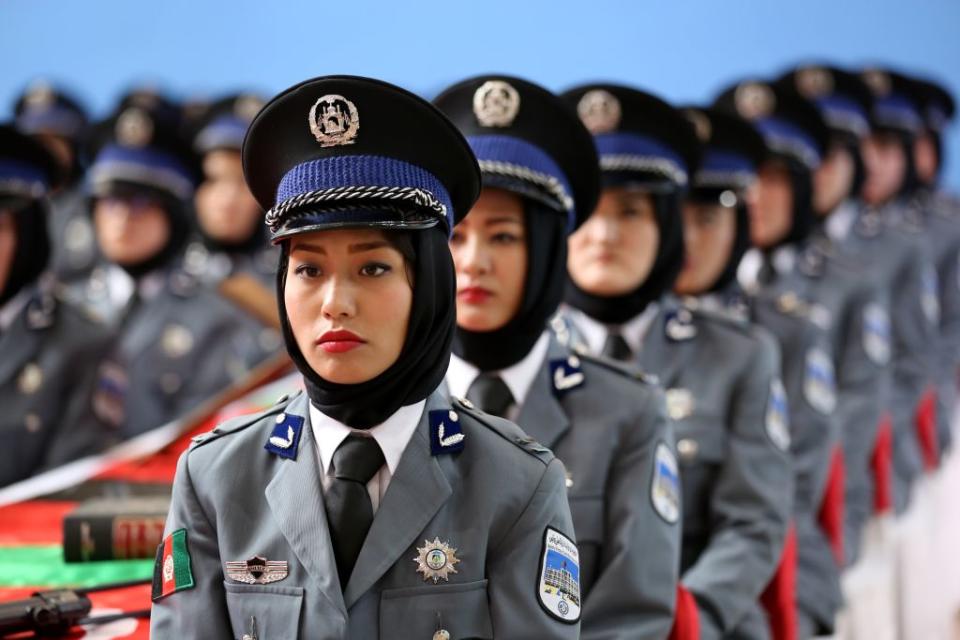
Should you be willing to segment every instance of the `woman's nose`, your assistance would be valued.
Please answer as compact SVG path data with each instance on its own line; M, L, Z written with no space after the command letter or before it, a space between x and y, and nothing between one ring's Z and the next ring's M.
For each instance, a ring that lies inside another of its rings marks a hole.
M354 316L356 312L356 301L352 286L335 279L332 279L323 290L323 302L321 311L326 318L331 319L350 317Z
M465 241L458 252L459 256L457 262L458 270L469 275L483 275L489 273L492 267L489 251L484 242L476 236L471 235L467 237Z

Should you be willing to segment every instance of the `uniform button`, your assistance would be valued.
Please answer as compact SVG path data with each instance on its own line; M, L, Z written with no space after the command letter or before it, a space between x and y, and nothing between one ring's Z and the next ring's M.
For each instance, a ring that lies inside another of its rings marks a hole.
M572 488L574 484L574 481L569 471L565 471L565 484L568 489Z
M449 632L445 629L441 629L433 633L432 640L450 640L451 637Z
M35 433L39 431L42 425L42 422L38 415L34 413L28 413L24 419L25 426L27 431L31 433Z
M699 448L697 441L689 438L683 438L678 441L677 446L677 450L681 458L688 459L692 459L697 455Z
M276 419L276 423L279 424L283 423L286 418L286 417L285 413L282 413L278 415Z
M162 389L166 394L171 395L175 393L180 389L182 382L180 377L174 373L168 373L161 376L160 381L160 385Z

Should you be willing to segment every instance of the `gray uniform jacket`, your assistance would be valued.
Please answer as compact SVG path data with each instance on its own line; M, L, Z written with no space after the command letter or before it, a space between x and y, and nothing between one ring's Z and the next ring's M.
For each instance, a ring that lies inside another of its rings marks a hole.
M852 259L864 262L880 284L889 293L891 321L893 378L890 395L890 405L894 434L893 464L894 468L894 497L897 513L907 508L912 481L922 470L923 464L915 426L916 408L931 379L931 350L936 348L937 325L939 320L939 302L936 292L936 272L932 264L922 227L897 221L898 215L895 210L901 205L895 203L887 206L884 211L861 209L850 231L839 244L842 251L849 252Z
M827 332L836 378L836 397L835 422L839 428L845 463L844 512L844 560L849 565L857 558L863 528L873 512L874 499L871 461L883 408L888 404L892 372L890 366L891 337L887 294L863 267L844 256L826 235L816 234L800 256L795 280L801 298L815 305L810 314Z
M181 416L247 375L251 368L282 348L279 334L274 330L265 328L256 320L207 286L178 269L163 274L163 285L159 292L142 302L137 295L123 308L110 307L108 303L92 299L90 291L97 291L92 277L81 293L93 304L97 312L107 316L118 335L112 359L128 371L123 433L128 437L153 429Z
M248 274L260 281L271 292L275 290L279 251L277 247L265 246L255 251L240 253L229 253L222 251L212 251L204 245L201 240L194 240L187 245L182 260L182 269L206 284L217 285L226 277L239 274Z
M341 590L328 531L316 447L309 424L308 399L303 393L262 413L229 421L199 441L180 458L165 535L185 528L193 587L156 599L151 619L151 636L162 640L241 638L255 624L259 638L362 639L428 640L444 628L451 638L578 638L580 624L556 620L542 604L540 576L549 534L573 538L562 463L513 424L487 415L435 392L427 401L425 413L404 452L382 500L346 588ZM255 557L288 564L283 579L267 584L248 584L229 577L224 563ZM458 561L446 580L428 580L418 572L418 549L436 539L453 548ZM461 452L431 455L431 411L455 412L464 438ZM302 422L293 460L264 450L275 424L291 417Z
M925 226L938 276L940 316L934 375L938 391L937 415L938 439L941 450L949 449L952 443L951 423L953 416L953 409L957 395L958 364L960 364L960 207L942 194L929 194L920 203L925 215Z
M758 638L769 637L769 628L758 601L779 563L788 524L794 486L789 460L786 418L778 400L778 352L770 337L744 323L713 313L683 309L673 301L665 302L647 330L636 364L657 376L667 392L667 406L677 440L683 513L680 573L682 583L697 599L702 640L732 636Z
M35 286L24 294L29 299L5 331L0 331L0 406L4 407L0 421L0 487L20 480L42 470L60 465L85 455L97 453L116 440L118 411L122 402L122 389L100 388L98 370L111 345L110 336L105 327L50 292Z
M680 494L672 428L666 417L663 394L651 377L571 348L565 322L557 319L546 357L529 390L515 421L525 432L550 449L566 465L569 502L580 555L580 572L584 606L581 638L663 639L672 628L680 554Z
M818 312L814 301L801 297L802 284L799 274L792 272L780 276L772 283L750 293L749 303L751 319L774 335L780 347L782 377L788 402L795 489L792 514L797 536L797 591L798 623L802 631L832 633L836 615L843 602L839 579L839 568L825 533L819 523L819 514L829 473L832 451L840 436L834 417L836 402L835 377L828 336L815 317Z

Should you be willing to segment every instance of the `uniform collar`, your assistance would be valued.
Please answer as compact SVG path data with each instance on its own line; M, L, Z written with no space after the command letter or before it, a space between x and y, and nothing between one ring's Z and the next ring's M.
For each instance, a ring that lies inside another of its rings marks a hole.
M607 325L596 320L579 310L568 307L569 317L586 342L590 353L602 354L604 345L609 334L613 331L619 331L621 335L635 354L640 352L644 339L660 309L660 304L655 302L648 305L644 311L621 325Z
M355 430L324 414L310 403L309 408L309 418L311 427L317 446L321 464L321 471L325 475L330 466L334 453L344 439L352 433L373 437L381 448L390 474L394 475L403 452L420 422L425 406L425 400L414 404L402 407L381 424L366 430Z
M3 305L0 309L0 333L7 331L26 306L32 294L34 288L28 285L24 287Z
M509 389L517 405L522 406L532 384L546 357L550 342L549 332L545 331L541 335L530 351L517 363L497 372ZM450 394L455 397L466 397L467 391L480 372L474 365L453 354L446 375L446 380Z

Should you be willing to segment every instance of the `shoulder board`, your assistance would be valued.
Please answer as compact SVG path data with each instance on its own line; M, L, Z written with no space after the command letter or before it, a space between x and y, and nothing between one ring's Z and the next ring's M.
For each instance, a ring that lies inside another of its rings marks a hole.
M243 415L232 418L218 425L211 431L197 435L192 438L191 450L213 441L223 436L238 432L258 422L264 418L282 412L297 394L293 396L283 396L272 406L266 410L256 413Z
M691 310L695 317L706 324L716 324L734 329L741 333L749 333L751 325L748 315L737 309L721 310L698 308Z
M596 355L590 353L584 349L576 349L577 356L582 360L601 367L622 376L650 385L655 385L659 384L659 380L656 375L647 373L636 367L628 363L621 362Z
M477 409L470 400L455 398L450 399L456 409L468 415L516 446L538 459L545 464L549 464L554 458L553 452L528 435L518 426L514 423L485 413Z

